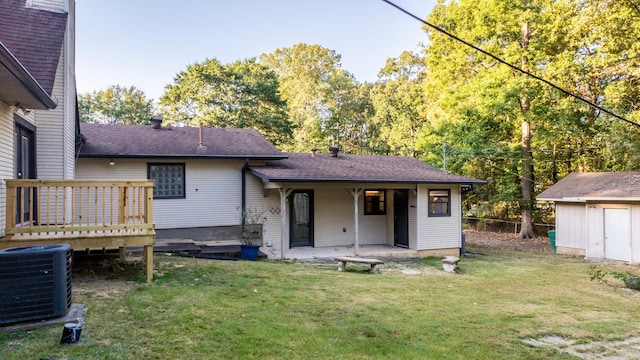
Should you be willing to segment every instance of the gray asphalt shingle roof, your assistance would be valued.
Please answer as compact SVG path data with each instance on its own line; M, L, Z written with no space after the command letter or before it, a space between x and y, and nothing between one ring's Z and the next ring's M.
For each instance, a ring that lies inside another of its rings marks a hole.
M154 129L149 126L137 125L113 125L81 123L81 131L87 140L80 150L80 157L169 157L192 158L255 158L259 159L282 158L286 156L255 130L251 129L203 128L203 141L204 147L199 146L199 128L181 127L163 127L159 129Z
M485 181L448 173L433 167L415 158L398 156L362 155L339 154L338 157L332 157L328 154L318 154L313 158L310 153L287 153L288 159L267 162L266 166L252 166L251 171L265 181L278 182L298 182L313 181L336 182L363 182L440 183L475 184Z
M583 200L603 198L613 199L618 198L622 200L626 198L640 198L640 172L592 172L590 173L572 173L567 176L541 193L537 197L538 200L563 200L567 201L576 200Z
M25 7L25 0L1 0L0 5L0 41L18 60L37 81L48 94L52 93L57 67L61 54L68 14L29 8Z

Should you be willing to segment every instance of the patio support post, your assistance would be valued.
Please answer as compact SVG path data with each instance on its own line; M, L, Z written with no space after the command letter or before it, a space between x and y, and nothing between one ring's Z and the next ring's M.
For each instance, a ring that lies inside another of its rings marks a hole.
M280 243L281 251L281 260L284 260L286 252L285 249L285 227L287 215L286 214L287 207L286 206L287 197L289 196L293 189L286 189L281 187L279 188L280 198L281 222L281 245Z
M354 231L355 235L354 248L354 252L355 256L359 256L359 198L363 191L363 188L353 188L350 192L354 198Z

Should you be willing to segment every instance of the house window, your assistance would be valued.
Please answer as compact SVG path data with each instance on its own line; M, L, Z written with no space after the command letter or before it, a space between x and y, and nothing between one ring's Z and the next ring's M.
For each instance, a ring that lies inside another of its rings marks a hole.
M451 216L450 195L450 190L429 190L429 205L428 205L430 217L447 216Z
M148 163L148 179L155 180L155 186L153 192L154 199L168 199L185 198L185 163Z
M365 204L364 215L384 215L386 211L385 202L385 190L365 190Z

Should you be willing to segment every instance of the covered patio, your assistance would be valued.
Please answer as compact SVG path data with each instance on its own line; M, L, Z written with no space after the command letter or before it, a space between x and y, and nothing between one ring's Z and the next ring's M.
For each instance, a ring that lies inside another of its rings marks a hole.
M462 191L484 181L444 172L414 158L398 156L340 154L334 149L330 154L310 153L288 153L286 159L268 161L263 165L249 165L249 172L256 177L247 178L246 204L264 210L264 244L261 251L270 257L283 259L343 256L433 256L459 255L462 246L461 211Z

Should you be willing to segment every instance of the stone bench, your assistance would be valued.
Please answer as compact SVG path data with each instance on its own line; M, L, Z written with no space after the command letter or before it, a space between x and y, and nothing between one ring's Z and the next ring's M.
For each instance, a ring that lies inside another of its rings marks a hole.
M349 262L355 263L370 264L371 266L370 273L379 273L379 265L383 265L384 263L382 260L370 258L348 257L338 257L334 259L339 261L338 271L344 272L346 268L346 264Z
M444 271L452 273L453 272L454 272L460 260L458 257L452 256L446 256L442 261Z

